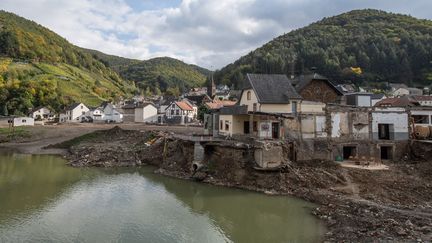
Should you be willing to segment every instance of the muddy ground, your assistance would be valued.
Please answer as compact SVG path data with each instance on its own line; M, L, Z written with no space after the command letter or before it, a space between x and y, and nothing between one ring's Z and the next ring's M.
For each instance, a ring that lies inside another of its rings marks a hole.
M59 144L53 147L68 149L69 153L66 156L72 166L134 166L148 164L159 166L158 173L186 179L194 179L213 184L259 191L271 194L293 195L316 203L320 206L312 212L325 222L329 230L325 236L325 240L333 242L369 242L374 241L407 242L432 242L432 163L424 158L409 162L388 164L390 170L376 171L341 167L336 162L324 161L290 162L278 171L258 171L254 169L253 154L249 148L232 142L206 144L205 165L198 172L194 172L192 167L193 155L193 143L173 138L171 133L158 131L140 131L124 130L117 127L106 131L100 131ZM417 154L422 154L421 149L416 144Z

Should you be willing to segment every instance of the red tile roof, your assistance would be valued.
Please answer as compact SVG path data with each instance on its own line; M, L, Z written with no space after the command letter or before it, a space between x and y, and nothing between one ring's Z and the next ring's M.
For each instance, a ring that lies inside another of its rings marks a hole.
M175 102L178 107L183 110L193 111L193 107L192 107L188 104L186 102L182 102L183 101L179 102Z
M432 96L420 95L422 96L418 95L417 96L413 96L415 100L416 99L418 101L432 101Z
M387 98L377 102L375 106L389 106L398 107L415 106L420 105L417 103L419 102L414 99L410 97L406 96L401 96L403 97L393 98Z

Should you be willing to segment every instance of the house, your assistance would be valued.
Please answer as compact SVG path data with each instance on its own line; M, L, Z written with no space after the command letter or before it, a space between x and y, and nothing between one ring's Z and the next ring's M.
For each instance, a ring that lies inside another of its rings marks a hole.
M419 106L432 106L432 96L422 95L417 95L415 96L412 97L421 105Z
M104 115L103 118L106 122L112 122L119 123L123 122L123 114L119 111L116 108L112 103L108 102L103 102L99 108L102 110Z
M100 122L104 121L105 115L104 117L104 113L102 109L98 107L98 108L89 109L85 114L86 117L90 117L93 121L94 122Z
M194 95L184 96L184 98L189 100L190 101L194 102L197 106L199 106L207 102L211 102L213 100L206 94L202 94L200 95Z
M315 73L314 74L302 75L296 78L292 79L292 83L300 96L305 100L326 103L340 103L344 94L332 83L325 77Z
M415 88L411 88L411 87L406 89L409 91L409 95L423 95L423 90L421 89Z
M64 120L65 116L66 118L65 122L81 122L81 120L84 116L89 110L89 108L82 103L73 103L65 109L65 115L62 116Z
M246 74L246 87L242 91L239 102L236 106L220 108L218 129L220 135L229 136L246 135L253 136L264 139L269 138L277 139L283 136L283 132L281 126L281 118L286 117L291 117L298 112L302 97L297 93L296 89L292 86L291 82L285 75L267 74Z
M134 103L129 103L124 105L120 108L118 108L118 111L123 114L123 121L126 122L134 122L135 120L135 110L136 104Z
M135 107L134 112L134 121L137 122L153 123L158 122L158 110L153 104L149 103L142 103L144 104L139 104Z
M386 98L376 103L375 106L380 107L405 107L420 106L420 103L415 99L409 96L404 96L400 97Z
M378 94L372 94L371 97L371 106L375 106L377 103L378 102L386 98L387 98L384 94L380 93Z
M34 126L34 118L30 117L13 117L8 120L8 123L12 124L13 127L26 126Z
M349 105L361 107L368 107L372 106L372 93L369 93L357 92L355 93L351 93L345 94L346 98L346 104Z
M42 106L41 107L33 108L35 109L31 110L29 116L36 120L53 120L55 116L51 111L49 108Z
M168 123L183 124L192 122L196 117L197 113L197 109L195 106L195 110L192 105L185 101L174 101L166 108L165 113L164 120Z

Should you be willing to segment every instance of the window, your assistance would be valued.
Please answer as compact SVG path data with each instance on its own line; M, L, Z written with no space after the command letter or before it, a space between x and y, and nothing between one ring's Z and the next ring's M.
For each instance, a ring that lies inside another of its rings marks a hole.
M83 106L81 106L81 109L83 109Z
M254 103L253 106L253 111L256 112L257 110L257 103Z
M257 121L254 121L253 124L253 132L257 132L258 130Z
M247 91L247 100L251 100L251 91Z
M228 131L229 129L229 122L227 121L225 121L225 130Z
M392 137L393 125L391 124L378 124L378 139L383 140L388 140L392 139Z
M82 115L86 114L84 113L86 112L82 111Z
M298 102L294 101L292 103L292 113L297 113L297 103Z
M220 130L223 130L223 121L221 119L220 124Z
M24 119L23 118L22 123L26 123L26 120Z
M174 115L174 110L171 110L171 115Z
M429 124L429 116L427 115L412 115L413 120L414 118L414 123L419 124Z
M180 113L180 111L178 110L176 110L176 115L179 115Z

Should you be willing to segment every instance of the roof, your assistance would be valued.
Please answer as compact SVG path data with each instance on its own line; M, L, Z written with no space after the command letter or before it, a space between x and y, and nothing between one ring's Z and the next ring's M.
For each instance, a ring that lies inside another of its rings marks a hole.
M289 103L289 99L300 99L302 98L297 92L292 85L290 80L285 75L271 74L247 74L247 80L250 86L255 92L260 103L277 104L282 104Z
M412 96L415 100L420 101L432 101L432 96L422 95L415 95L417 96Z
M193 95L185 96L185 98L196 103L198 105L203 104L206 99L208 100L212 100L211 99L207 94L203 94L199 95Z
M136 106L136 108L144 108L150 105L156 108L157 107L153 104L148 102L144 103L141 103Z
M51 113L51 111L48 107L44 106L39 106L34 108L29 112L31 113L35 112L43 108L45 108L49 110Z
M205 105L210 109L219 109L223 107L228 107L236 105L237 102L236 101L224 100L215 100L212 102L206 102Z
M74 103L72 104L68 106L67 106L65 110L72 110L79 106L81 103Z
M413 106L417 106L420 104L416 100L408 96L401 96L403 97L391 98L387 98L380 101L375 104L375 106L383 106L402 107Z
M405 84L401 83L389 83L389 86L394 89L404 88L408 88L409 87Z
M385 95L383 93L379 93L377 94L372 94L371 99L380 99L384 98Z
M120 108L125 109L133 109L137 106L135 104L131 103L129 104L127 104Z
M313 73L315 74L312 74L302 75L292 80L292 81L295 86L296 91L299 92L305 88L311 81L315 80L319 80L324 81L333 89L340 95L343 95L343 92L338 88L331 82L325 77L319 74Z
M193 107L192 107L188 104L187 103L182 101L177 101L179 102L175 102L175 103L180 109L185 110L193 111Z

